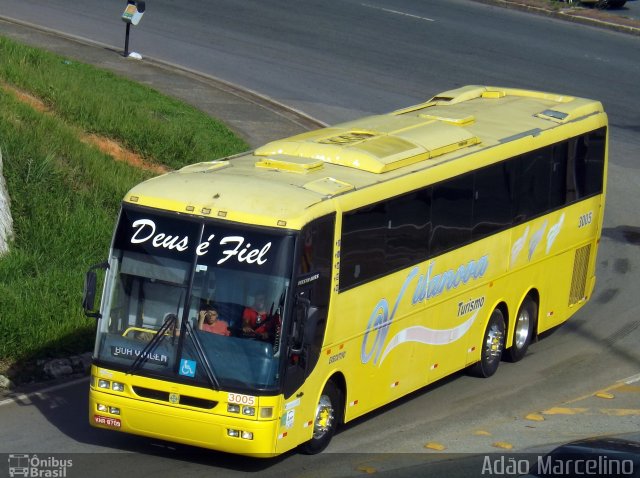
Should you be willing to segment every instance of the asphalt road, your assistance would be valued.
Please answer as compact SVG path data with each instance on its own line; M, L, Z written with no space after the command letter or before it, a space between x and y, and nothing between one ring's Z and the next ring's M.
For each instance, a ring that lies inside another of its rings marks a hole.
M424 447L434 443L443 445L447 452L486 453L510 444L517 451L591 434L628 432L640 429L640 412L635 377L640 371L638 303L635 296L640 272L639 176L636 158L640 147L637 85L640 38L462 0L434 0L418 3L407 0L362 2L349 0L309 1L302 6L286 1L203 1L181 2L154 0L131 36L131 50L212 75L259 92L329 123L395 109L419 102L440 91L466 84L490 84L558 91L600 99L610 115L611 133L609 192L598 264L598 283L594 299L566 325L532 346L523 363L502 365L497 376L485 381L457 375L345 428L336 438L326 454L314 458L290 455L267 465L89 429L86 424L86 383L48 393L32 399L0 406L0 452L98 453L96 470L108 465L116 452L123 467L134 462L141 475L170 476L178 470L186 476L198 476L208 470L229 475L258 471L266 475L345 476L417 467L426 455L442 459L442 453ZM80 7L64 0L0 0L0 14L112 45L123 45L125 27L119 19L124 2L88 0ZM614 385L611 400L593 394Z
M289 0L236 2L232 0L177 2L171 0L155 0L149 3L140 24L131 30L130 49L146 57L158 58L215 76L269 96L329 123L351 119L363 114L385 112L426 99L434 93L459 85L481 83L563 91L569 88L573 94L599 98L621 123L633 123L635 112L632 102L639 70L637 38L522 12L484 5L466 0L434 0L422 5L408 0L364 2L357 0L307 1L303 7L290 5ZM111 0L86 0L81 6L67 0L0 0L0 14L123 48L125 27L120 18L125 2Z
M606 9L607 13L618 16L631 18L635 19L640 20L640 3L636 0L628 0L624 6L620 8Z

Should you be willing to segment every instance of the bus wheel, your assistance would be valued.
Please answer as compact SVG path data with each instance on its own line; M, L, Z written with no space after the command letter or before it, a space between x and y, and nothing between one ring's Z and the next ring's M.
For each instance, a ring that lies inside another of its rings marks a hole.
M505 338L505 323L503 314L499 309L495 309L492 313L484 334L481 349L481 357L480 361L471 366L468 370L469 374L475 376L485 378L492 376L497 370L501 359Z
M520 360L524 357L533 337L538 308L536 302L529 297L526 297L518 312L515 325L513 341L510 348L505 351L505 357L512 362L516 362Z
M318 403L316 409L312 439L301 446L302 452L310 455L319 453L327 447L335 432L341 416L341 392L335 385L333 381L329 381L325 386Z

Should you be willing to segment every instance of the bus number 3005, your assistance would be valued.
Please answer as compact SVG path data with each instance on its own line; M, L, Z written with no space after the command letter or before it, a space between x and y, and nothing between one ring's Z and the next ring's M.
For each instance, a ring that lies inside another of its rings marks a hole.
M233 403L245 405L251 405L249 406L255 405L255 397L241 394L229 393L228 396L228 403Z
M579 228L582 228L590 224L591 224L593 215L591 211L589 213L583 214L579 217Z

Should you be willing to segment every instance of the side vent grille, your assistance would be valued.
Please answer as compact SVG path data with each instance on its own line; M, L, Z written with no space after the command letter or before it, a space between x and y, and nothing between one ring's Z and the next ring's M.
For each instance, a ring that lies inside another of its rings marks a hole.
M585 290L589 261L590 257L591 245L588 245L576 250L574 266L570 292L569 301L569 307L583 300L585 295Z

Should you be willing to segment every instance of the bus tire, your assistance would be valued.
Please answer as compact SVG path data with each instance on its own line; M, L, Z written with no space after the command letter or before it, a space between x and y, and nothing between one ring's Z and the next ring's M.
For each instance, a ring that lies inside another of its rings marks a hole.
M468 372L470 375L483 378L487 378L495 374L500 363L504 347L505 335L505 323L504 316L501 310L496 307L492 313L484 333L481 348L481 360L469 367Z
M309 441L301 445L301 451L305 454L312 455L322 452L328 445L334 435L341 418L342 410L342 394L339 388L330 379L325 386L316 407L316 413L314 421L313 436Z
M535 325L537 320L538 307L535 301L530 297L526 297L517 313L512 344L510 348L505 351L505 358L511 362L516 362L522 359L525 355L530 344L531 344L535 329Z

